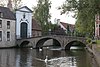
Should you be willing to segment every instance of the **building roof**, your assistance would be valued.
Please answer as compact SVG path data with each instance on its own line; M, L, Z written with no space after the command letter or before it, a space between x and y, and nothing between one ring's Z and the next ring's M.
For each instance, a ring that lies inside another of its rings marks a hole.
M67 28L67 26L68 24L63 22L59 22L66 28Z
M28 12L32 13L33 11L26 6L24 6L18 9L15 10L18 11L26 12L20 9L23 9L24 8L28 10L29 11L25 11Z
M6 7L1 7L0 5L0 14L1 12L3 16L1 17L4 19L6 19L15 20L15 16L13 12L8 8Z
M51 34L61 35L65 35L66 34L64 28L63 30L60 26L56 26L51 32L53 33Z
M41 25L34 19L32 19L32 30L34 30L41 31L42 29L41 30Z
M73 28L75 27L75 25L62 22L59 22L67 29L68 24L71 28Z

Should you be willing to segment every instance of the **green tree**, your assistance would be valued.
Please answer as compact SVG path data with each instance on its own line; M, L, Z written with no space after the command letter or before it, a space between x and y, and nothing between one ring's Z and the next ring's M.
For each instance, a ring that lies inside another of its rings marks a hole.
M49 22L51 22L47 20L49 20L51 16L49 12L49 11L51 7L51 2L48 0L38 0L38 2L37 6L33 8L33 12L34 10L33 14L35 19L39 22L40 22L42 28L42 32L46 32L45 31L47 32L49 28Z
M75 18L77 19L76 24L76 30L80 33L88 36L89 34L89 36L92 35L93 36L94 31L95 19L95 15L98 13L100 13L100 3L99 5L100 1L100 0L66 0L64 4L59 8L59 9L63 10L61 12L61 14L65 13L74 12L75 14Z

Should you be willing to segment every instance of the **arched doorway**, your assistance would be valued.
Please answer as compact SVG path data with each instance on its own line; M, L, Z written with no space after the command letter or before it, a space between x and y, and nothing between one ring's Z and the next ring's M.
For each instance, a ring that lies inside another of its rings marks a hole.
M27 23L23 22L21 24L20 30L21 28L20 33L21 38L27 38Z

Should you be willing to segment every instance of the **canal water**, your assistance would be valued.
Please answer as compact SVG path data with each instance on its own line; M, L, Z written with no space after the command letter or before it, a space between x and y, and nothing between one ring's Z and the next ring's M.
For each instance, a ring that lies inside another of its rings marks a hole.
M93 65L91 55L88 54L86 50L72 50L68 51L53 49L44 49L40 51L35 49L27 48L23 48L21 49L0 49L0 67L93 67ZM46 58L47 56L47 60ZM96 67L95 65L94 67Z

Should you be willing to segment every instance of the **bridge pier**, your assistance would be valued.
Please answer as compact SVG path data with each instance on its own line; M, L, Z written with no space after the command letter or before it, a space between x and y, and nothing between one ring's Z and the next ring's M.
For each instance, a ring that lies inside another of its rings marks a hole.
M65 51L65 47L61 47L63 51L64 49Z

